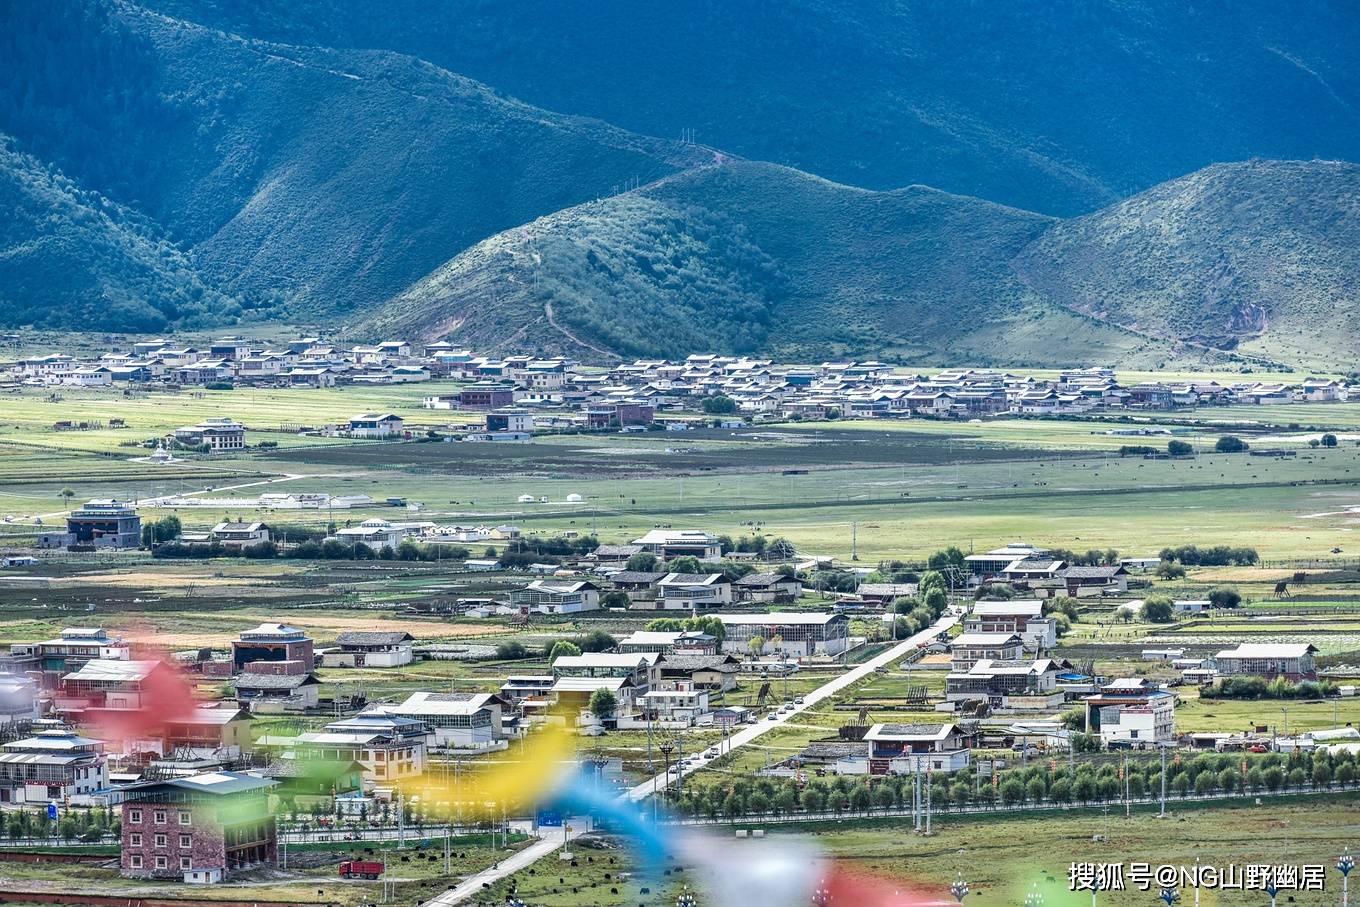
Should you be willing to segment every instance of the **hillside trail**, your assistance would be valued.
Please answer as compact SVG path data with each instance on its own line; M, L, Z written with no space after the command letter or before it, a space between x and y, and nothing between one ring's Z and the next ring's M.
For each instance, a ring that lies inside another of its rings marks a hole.
M583 340L570 330L556 321L551 301L545 301L544 310L547 320L552 327L583 348L589 349L611 359L623 359L619 354L607 350Z

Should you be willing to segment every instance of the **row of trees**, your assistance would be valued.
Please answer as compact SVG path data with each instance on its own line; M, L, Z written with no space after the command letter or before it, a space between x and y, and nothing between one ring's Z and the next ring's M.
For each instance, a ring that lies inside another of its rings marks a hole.
M938 773L930 780L932 807L943 810L951 807L1087 804L1122 800L1126 794L1133 799L1156 795L1162 786L1159 760L1130 761L1125 769L1113 761L1079 766L1073 773L1062 763L1050 762L1006 770L994 775L967 770L947 775ZM724 785L690 787L672 805L684 815L713 818L776 813L855 811L909 807L912 802L914 780L908 776L842 776L834 778L815 778L800 786L795 780L770 778L743 779ZM1313 788L1350 787L1357 782L1357 764L1351 752L1309 754L1297 752L1286 759L1277 754L1206 754L1183 761L1179 756L1167 766L1167 793L1173 797L1251 792L1280 792Z
M1331 681L1312 681L1306 680L1296 683L1280 677L1268 681L1263 677L1227 677L1220 680L1218 684L1201 690L1200 699L1274 699L1278 700L1327 698L1339 695L1338 685Z
M68 842L81 841L101 841L106 834L118 835L121 828L121 821L109 807L74 810L65 810L56 821L49 819L46 806L41 806L34 809L21 808L0 813L0 831L14 841L41 838L59 837Z
M1184 546L1163 548L1159 553L1160 560L1166 562L1176 562L1185 566L1254 566L1259 560L1259 555L1256 549L1248 547L1236 547L1223 545L1201 548L1193 544Z

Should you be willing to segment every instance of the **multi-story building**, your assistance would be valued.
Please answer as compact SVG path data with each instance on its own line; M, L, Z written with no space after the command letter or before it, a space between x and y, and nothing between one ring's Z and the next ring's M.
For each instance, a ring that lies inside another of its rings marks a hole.
M1143 678L1117 679L1101 686L1096 695L1084 697L1086 733L1098 735L1107 747L1146 748L1174 740L1175 696Z
M90 501L67 515L65 534L44 534L40 539L40 545L46 547L136 548L141 545L141 519L131 505L112 499Z
M949 641L951 649L951 667L954 672L967 672L977 662L984 659L1000 661L1017 661L1021 659L1025 645L1020 635L1012 632L965 632Z
M0 746L0 803L33 803L66 802L73 796L89 794L108 787L107 762L102 741L78 735L67 730L47 730Z
M656 653L605 653L595 652L572 656L560 656L552 662L551 669L554 677L615 678L628 678L641 695L655 685L659 677L657 664L661 656Z
M1039 600L1008 600L1004 601L977 601L965 621L965 633L1013 633L1020 636L1026 648L1032 651L1047 651L1057 644L1056 620L1043 614L1043 602Z
M922 724L896 724L886 723L872 725L863 738L870 743L869 770L871 774L911 774L930 771L953 772L967 766L971 737L961 731L957 725L950 723Z
M275 623L264 623L252 629L241 631L237 640L232 641L232 665L235 671L242 671L250 663L259 661L278 662L297 662L298 668L292 673L309 673L315 665L314 642L300 629L287 625Z
M127 661L130 657L130 649L126 641L121 638L109 635L107 631L101 628L72 627L63 629L57 637L37 643L34 653L37 659L37 668L43 687L47 689L55 689L63 676L78 670L91 660Z
M121 814L121 874L129 878L179 879L197 883L219 883L237 871L277 863L277 834L268 794L276 782L250 774L224 771L138 783L125 788Z
M205 444L213 451L245 449L245 426L229 417L211 417L197 424L174 429L172 439L188 447L197 447Z
M701 530L651 530L642 537L634 540L633 544L663 560L689 556L695 557L700 561L718 561L722 556L721 544L715 535Z
M953 702L981 700L996 710L1022 704L1028 707L1044 708L1061 704L1063 693L1057 689L1057 677L1062 665L1050 659L1040 659L1033 661L1006 661L982 659L973 664L967 671L949 673L946 678L946 701Z
M797 656L825 655L834 656L843 653L848 646L849 618L846 614L807 612L772 612L763 614L719 614L726 632L720 650L736 654L751 654L751 638L758 637L764 642L760 654L782 653Z
M395 667L412 663L414 638L406 631L346 631L338 634L333 648L324 653L324 661L327 667Z
M383 707L385 713L422 722L428 730L434 745L458 748L484 748L496 743L503 738L503 711L508 705L501 697L490 693L448 693L416 692L399 705Z
M525 612L534 611L547 614L564 614L599 609L599 587L589 581L556 582L545 580L536 580L522 588L511 592L509 604Z
M1219 651L1214 657L1214 664L1220 677L1242 676L1283 677L1292 681L1315 679L1317 675L1315 661L1316 647L1307 643L1240 643L1233 649Z
M365 780L373 783L388 784L419 775L425 770L427 751L427 729L420 720L375 712L366 712L352 718L333 722L317 732L304 733L297 738L296 749L298 757L342 761L354 761L363 766Z
M720 573L703 574L669 573L656 582L657 596L655 603L657 610L681 610L695 612L730 605L733 599L733 585Z

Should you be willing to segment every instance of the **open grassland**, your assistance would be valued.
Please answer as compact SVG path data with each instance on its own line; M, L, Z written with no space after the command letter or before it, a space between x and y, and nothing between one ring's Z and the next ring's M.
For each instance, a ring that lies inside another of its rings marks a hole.
M1342 848L1360 832L1356 816L1357 794L1338 794L1333 797L1263 798L1263 806L1169 804L1170 818L1156 819L1155 808L1137 807L1130 818L1092 808L1030 813L1019 816L938 816L930 837L913 834L910 819L839 822L798 827L768 826L765 839L738 842L749 849L748 862L809 859L808 847L834 862L836 871L866 881L877 880L907 903L947 903L949 884L961 876L969 885L968 903L987 907L1010 907L1037 890L1046 907L1087 907L1090 893L1068 891L1068 869L1072 862L1125 863L1126 889L1100 893L1097 904L1142 907L1156 902L1156 886L1145 892L1130 882L1126 865L1133 862L1192 867L1196 860L1217 867L1255 863L1274 865L1320 864L1328 868L1325 892L1281 892L1281 901L1307 907L1337 904L1341 877L1331 868ZM684 860L666 860L667 875L657 878L633 876L619 882L613 851L578 845L577 863L519 873L488 891L489 903L500 903L513 882L524 901L549 907L615 907L672 902L682 884L696 888L702 903L716 902L711 886L724 890L736 880L716 876ZM1203 907L1268 901L1261 892L1203 890L1199 893ZM705 831L717 848L731 846L732 829ZM1188 888L1181 892L1187 904L1194 896Z
M5 393L0 402L0 444L19 444L66 450L106 451L129 450L129 457L138 453L126 444L160 437L178 427L194 424L210 417L231 417L248 426L250 444L270 439L284 445L305 445L332 442L297 436L296 427L346 423L352 416L367 412L392 412L404 418L408 428L419 429L469 421L469 414L425 409L421 400L428 394L447 393L459 386L448 381L380 386L349 386L325 389L242 388L231 390L185 389L176 393L161 391L136 391L126 395L116 389L26 388ZM80 430L57 431L52 427L59 421L98 423L105 427ZM115 429L106 427L112 418L123 418L127 427Z
M383 859L380 844L341 845L316 843L289 845L288 867L242 873L230 884L195 887L191 897L237 901L248 900L347 907L376 903L379 897L381 882L337 879L337 866L341 861L355 859ZM394 841L386 854L391 879L396 880L397 903L417 903L444 891L463 878L485 868L520 849L528 839L513 835L506 846L498 839L494 848L486 833L456 837L451 841L449 871L446 875L443 838L424 839L413 828L405 848L398 850ZM124 879L111 861L105 864L0 863L0 887L13 890L72 893L95 892L129 897L130 904L145 898L189 897L181 883ZM7 898L9 904L22 902Z
M535 532L594 532L607 541L625 541L655 526L699 526L734 535L753 530L788 537L805 552L848 557L853 527L861 560L920 555L946 544L987 546L1012 537L1071 548L1112 547L1133 555L1184 543L1251 545L1271 559L1330 556L1332 548L1347 549L1360 506L1360 447L1311 450L1300 440L1279 441L1299 456L1276 458L1207 453L1220 431L1189 429L1183 436L1201 452L1194 460L1151 460L1117 455L1123 444L1165 445L1166 436L1111 435L1130 423L1010 418L964 423L934 421L803 423L728 431L541 436L529 444L384 443L302 438L278 428L337 421L361 410L397 411L417 430L474 418L469 414L424 410L420 398L450 385L433 384L317 390L248 389L123 397L98 391L64 391L56 404L31 391L9 396L0 427L0 512L31 517L0 528L13 545L33 536L32 513L60 516L66 487L79 499L110 495L141 500L216 486L213 496L242 498L240 507L180 509L185 525L200 529L227 517L285 522L317 529L376 516L398 518L407 512L377 505L337 512L261 512L248 505L262 490L398 497L424 504L420 518L451 522L513 522ZM231 415L252 427L251 441L278 440L279 449L208 457L162 466L126 461L142 451L119 446L211 415ZM117 414L130 429L52 432L57 417L106 421ZM1231 412L1251 415L1288 407L1238 407ZM1344 414L1345 407L1313 405L1305 412ZM567 504L568 494L583 495L584 503ZM144 516L161 516L164 509L146 507ZM521 504L526 493L547 503Z

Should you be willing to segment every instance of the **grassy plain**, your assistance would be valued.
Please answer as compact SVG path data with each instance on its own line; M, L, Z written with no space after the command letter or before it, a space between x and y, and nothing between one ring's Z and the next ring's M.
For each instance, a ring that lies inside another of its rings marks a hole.
M1343 847L1360 833L1355 793L1326 798L1265 798L1267 806L1169 804L1170 818L1158 820L1154 808L1137 807L1130 818L1094 809L1026 813L1022 816L940 816L930 837L914 835L910 819L839 822L795 827L768 826L765 839L735 843L748 847L745 865L809 860L809 845L842 874L885 890L883 905L948 904L948 885L960 876L969 883L968 903L986 907L1009 907L1037 891L1046 907L1087 907L1090 893L1069 891L1068 872L1072 862L1124 863L1125 889L1100 893L1096 903L1124 906L1155 904L1157 889L1139 890L1128 873L1130 862L1192 867L1196 860L1218 867L1263 863L1271 865L1325 865L1325 891L1281 893L1281 901L1306 907L1337 904L1341 877L1331 868ZM714 892L735 888L739 879L700 872L682 860L667 863L668 875L655 879L635 875L618 882L618 866L594 850L594 862L554 866L550 872L520 873L488 891L489 903L499 903L513 881L521 899L548 907L621 907L625 905L671 903L681 885L695 886L703 903L723 903ZM1263 893L1205 888L1200 891L1201 904L1211 906L1267 900ZM728 847L732 829L710 831L713 847ZM1194 897L1188 885L1181 893L1187 903Z

